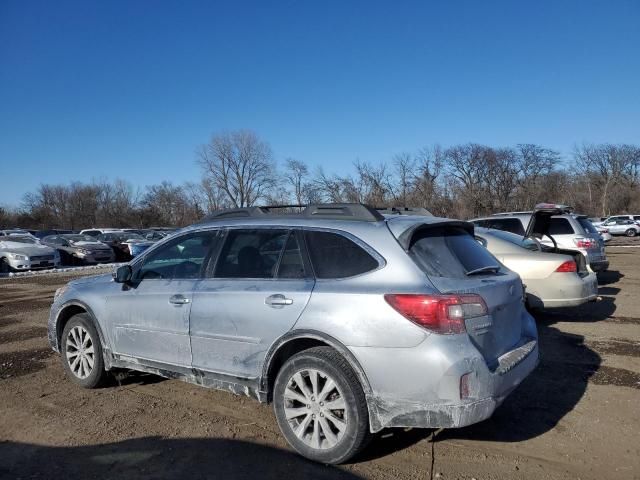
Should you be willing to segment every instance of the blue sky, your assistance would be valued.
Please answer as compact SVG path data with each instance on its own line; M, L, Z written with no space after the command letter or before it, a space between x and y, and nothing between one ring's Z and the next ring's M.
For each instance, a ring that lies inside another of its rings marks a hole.
M18 205L24 193L41 184L120 177L142 186L168 179L177 183L200 178L193 151L216 131L250 128L270 143L279 162L290 156L344 174L354 160L385 161L395 154L435 143L447 145L469 141L501 146L532 141L568 154L578 142L640 143L640 1L453 1L449 2L263 1L37 1L3 0L0 9L0 204Z

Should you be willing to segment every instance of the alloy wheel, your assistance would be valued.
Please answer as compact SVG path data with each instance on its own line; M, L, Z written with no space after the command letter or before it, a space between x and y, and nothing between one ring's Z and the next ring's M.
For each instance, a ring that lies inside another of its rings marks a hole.
M95 351L92 338L87 330L81 326L75 326L68 332L66 343L66 356L71 372L77 377L81 379L87 378L93 371L95 360Z
M347 429L348 418L344 396L331 376L317 369L305 369L297 371L289 380L284 393L284 411L287 422L295 435L304 443L311 448L324 450L332 448L341 441Z

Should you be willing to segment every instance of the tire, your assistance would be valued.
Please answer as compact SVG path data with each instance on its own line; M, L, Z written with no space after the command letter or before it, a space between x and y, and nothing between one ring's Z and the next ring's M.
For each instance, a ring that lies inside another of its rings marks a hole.
M287 360L279 372L275 382L273 399L276 418L281 431L288 442L297 452L308 459L326 464L338 464L346 462L364 448L370 439L367 403L360 383L355 373L347 361L337 352L329 347L315 347L296 354ZM331 380L335 386L325 391ZM329 403L342 407L329 409ZM298 381L303 383L304 387L299 386Z
M90 389L95 388L103 384L108 375L104 368L104 359L99 336L91 318L88 314L82 313L73 316L66 324L62 334L61 343L61 355L64 368L68 378L81 387Z
M636 236L637 233L635 229L628 229L625 233L627 237L632 237Z
M0 273L8 273L12 270L11 269L8 263L5 258L0 258Z

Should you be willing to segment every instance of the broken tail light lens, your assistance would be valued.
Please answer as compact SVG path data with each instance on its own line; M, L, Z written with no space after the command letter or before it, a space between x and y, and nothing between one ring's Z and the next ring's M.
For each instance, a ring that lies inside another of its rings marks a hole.
M466 332L465 319L488 315L487 306L481 296L474 294L452 295L393 294L386 294L384 297L387 303L407 319L435 333L444 334L454 334Z
M568 273L572 273L577 272L577 265L575 261L567 261L563 263L555 270L555 272Z
M584 238L575 238L574 242L578 248L583 248L587 249L596 246L596 242L594 239Z
M460 400L470 398L470 381L471 373L466 373L460 377Z

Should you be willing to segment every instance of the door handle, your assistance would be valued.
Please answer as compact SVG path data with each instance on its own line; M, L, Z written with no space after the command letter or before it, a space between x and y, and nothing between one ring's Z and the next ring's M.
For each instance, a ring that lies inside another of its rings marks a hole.
M190 299L180 294L175 294L169 298L169 303L176 305L181 305L190 303Z
M275 294L270 296L265 299L265 304L274 307L280 307L293 304L293 299L287 298L281 294Z

